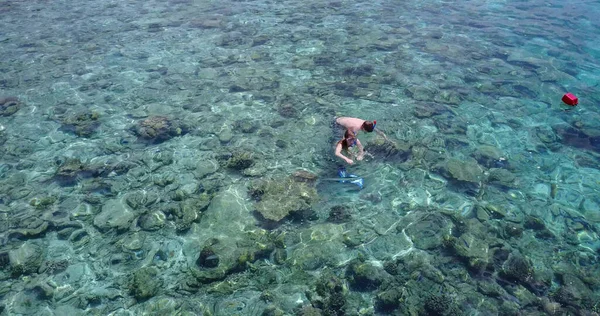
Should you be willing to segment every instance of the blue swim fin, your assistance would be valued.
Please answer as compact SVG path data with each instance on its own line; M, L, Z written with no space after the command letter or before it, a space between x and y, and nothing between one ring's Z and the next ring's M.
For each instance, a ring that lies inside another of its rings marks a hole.
M338 176L342 178L346 178L347 177L347 173L345 167L344 168L343 166L338 168Z
M364 181L363 178L357 177L353 178L323 178L320 180L327 181L335 181L341 183L348 183L357 185L360 189L363 189L364 185Z
M346 169L343 166L338 168L338 173L339 179L330 179L332 178L324 179L323 180L333 181L337 181L341 183L349 183L356 184L361 189L363 189L364 185L364 179L356 175L347 173ZM342 178L351 178L347 180Z
M364 181L363 178L360 178L356 176L352 178L357 178L354 180L348 181L351 183L358 185L360 189L363 189L364 185Z

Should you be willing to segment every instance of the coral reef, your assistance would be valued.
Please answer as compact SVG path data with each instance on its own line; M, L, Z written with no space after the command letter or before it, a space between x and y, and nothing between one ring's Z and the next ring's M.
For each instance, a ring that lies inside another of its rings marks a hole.
M439 210L431 210L430 213L406 229L406 233L413 239L415 247L422 249L433 249L442 246L444 235L448 233L451 229L451 223L442 215L436 212Z
M494 184L500 185L506 187L516 187L517 178L514 174L509 171L505 169L495 168L491 168L489 172L487 180L489 183Z
M100 230L105 232L111 230L115 230L121 232L128 230L135 217L137 212L126 205L121 198L114 198L116 199L107 200L102 206L101 211L94 217L93 222L94 226Z
M350 211L348 207L343 205L336 205L331 208L329 214L328 221L334 223L342 223L347 221L351 219L351 216Z
M241 120L235 121L233 125L235 129L241 131L242 133L249 134L256 132L259 128L260 126L258 122L246 119Z
M132 127L133 132L141 139L147 142L155 144L166 141L174 137L181 136L187 133L189 129L188 126L181 121L168 118L164 116L151 116L143 120L139 121L136 125Z
M22 275L28 275L33 273L37 273L44 259L46 252L41 244L35 241L29 241L24 243L19 247L8 252L8 258L10 263L11 275L16 278Z
M600 312L600 194L600 127L598 69L597 25L593 1L578 1L575 15L562 4L520 1L469 2L457 1L348 2L344 1L243 1L237 5L215 1L170 0L160 1L0 1L4 27L0 33L0 221L0 314L20 315L396 315L594 315ZM362 160L346 166L349 173L362 175L366 185L361 189L318 178L339 168L332 147L342 128L332 126L337 115L378 121L375 133L356 132L366 152ZM566 87L582 100L577 107L560 104ZM492 10L484 19L472 17Z
M457 237L449 236L444 240L445 244L453 249L457 256L463 259L473 271L478 272L486 268L489 262L489 255L488 251L489 247L485 239L476 238L473 234L466 232Z
M196 262L199 267L206 268L214 268L218 266L219 262L219 258L218 256L210 246L205 246L200 253L198 258Z
M448 160L443 168L450 178L455 179L460 181L473 182L477 183L482 181L484 176L482 167L478 165L476 161L472 159L468 159L464 161L452 158Z
M139 301L148 299L154 296L158 293L160 288L162 284L160 277L157 277L158 271L153 267L143 267L134 272L129 282L129 289L131 294Z
M428 297L425 301L424 306L424 310L427 315L436 316L441 316L458 315L457 312L456 307L453 302L451 298L447 295L442 294L438 295L435 294Z
M317 306L324 316L338 316L345 315L346 302L346 298L344 294L344 288L341 280L337 276L333 275L330 271L326 271L317 282L315 291L317 295L312 299L313 305Z
M223 160L223 165L227 168L240 171L249 168L254 165L256 158L256 154L249 151L239 150L225 156Z
M67 269L69 265L69 261L66 259L59 259L61 260L51 261L44 261L40 267L39 270L40 273L55 274L62 272Z
M506 159L500 149L490 145L480 145L471 156L481 165L487 168L493 168L498 166L501 161Z
M316 202L318 198L315 188L305 182L298 182L289 177L281 179L277 178L269 179L262 179L252 182L248 190L249 196L256 201L256 210L264 219L277 222L294 213L303 213L312 209L312 204Z
M61 120L62 126L62 130L74 133L78 136L83 137L90 137L94 132L100 125L99 117L100 117L98 112L89 111L66 117Z
M377 138L374 140L369 142L367 145L369 152L373 153L374 156L380 159L384 159L387 161L396 161L403 162L407 160L411 152L411 146L413 145L408 142L397 141L393 142L389 140L382 138Z
M76 183L80 179L84 177L92 174L92 171L79 159L74 158L70 159L67 159L59 165L56 172L54 177L60 184L67 185L72 185Z
M371 264L360 259L354 259L348 266L346 270L346 277L349 283L353 289L360 291L371 291L376 289L380 285L381 285L385 278L384 273L380 268L376 267Z
M400 287L393 287L378 293L375 300L375 307L379 312L386 313L390 313L398 308L402 302L402 299L404 295Z
M316 174L307 170L296 170L292 175L293 179L298 182L305 182L312 185L313 184L317 181L318 177Z
M501 273L505 278L526 284L531 281L534 275L533 265L530 260L518 253L514 253L509 256L507 261L503 264L502 268Z

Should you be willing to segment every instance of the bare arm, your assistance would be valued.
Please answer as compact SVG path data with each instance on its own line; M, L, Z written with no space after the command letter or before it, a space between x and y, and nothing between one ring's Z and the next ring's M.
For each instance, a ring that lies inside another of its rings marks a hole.
M353 161L345 156L341 153L342 149L342 145L341 142L338 142L335 149L335 155L340 158L341 158L347 162L349 164L353 164Z
M357 138L356 140L356 144L359 150L359 152L356 158L359 161L363 159L364 155L364 148L360 141Z
M384 132L376 128L374 129L377 134L382 136L383 138L384 136L384 139L388 140L388 139Z

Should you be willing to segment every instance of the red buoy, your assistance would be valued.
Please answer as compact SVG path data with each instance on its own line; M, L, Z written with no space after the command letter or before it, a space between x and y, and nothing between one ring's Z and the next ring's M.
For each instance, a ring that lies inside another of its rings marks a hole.
M571 93L567 93L562 97L562 101L566 104L572 106L576 106L578 103L578 98L574 95Z

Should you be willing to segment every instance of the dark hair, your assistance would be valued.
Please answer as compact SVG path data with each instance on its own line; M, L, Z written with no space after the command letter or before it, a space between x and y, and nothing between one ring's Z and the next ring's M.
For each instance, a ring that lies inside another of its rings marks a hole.
M344 134L344 138L341 140L340 141L341 144L343 149L347 150L350 146L351 147L349 143L348 145L348 140L349 138L356 139L356 137L354 133L349 130L346 130Z
M368 132L372 132L373 131L375 126L373 122L369 121L364 121L362 125L362 129Z

